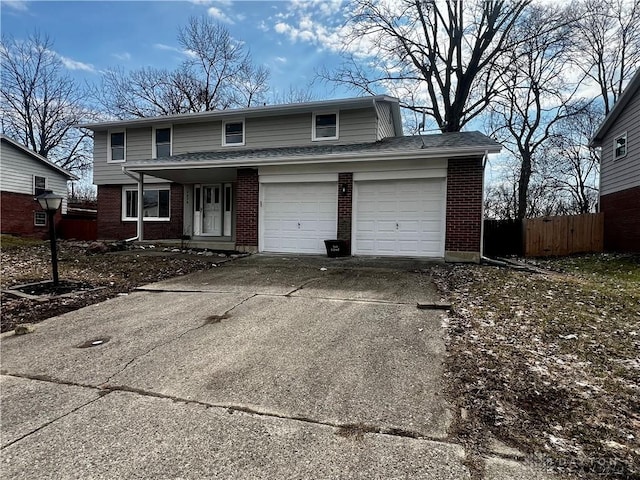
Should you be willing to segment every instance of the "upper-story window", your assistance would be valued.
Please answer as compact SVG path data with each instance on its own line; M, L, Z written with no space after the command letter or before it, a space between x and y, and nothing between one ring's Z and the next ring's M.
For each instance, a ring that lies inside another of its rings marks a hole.
M245 137L244 120L236 121L231 121L223 122L223 127L222 146L231 146L233 145L240 146L245 144Z
M126 159L126 133L123 129L122 131L113 131L109 132L108 139L108 162L124 162Z
M171 127L164 127L158 128L154 127L153 132L153 158L158 158L167 157L171 156L172 152L172 131Z
M47 192L46 177L40 176L34 176L33 179L33 192L35 196L37 196Z
M313 116L312 141L321 140L327 140L338 139L339 134L338 115L337 113L314 113Z
M614 159L618 159L626 156L627 150L627 134L626 132L619 136L614 139Z

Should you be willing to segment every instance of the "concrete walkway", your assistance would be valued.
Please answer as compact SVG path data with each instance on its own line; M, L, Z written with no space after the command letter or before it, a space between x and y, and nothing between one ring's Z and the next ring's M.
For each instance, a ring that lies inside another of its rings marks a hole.
M140 291L43 322L32 335L2 336L2 464L1 478L410 478L470 479L465 450L448 436L453 416L443 394L442 380L444 351L442 313L416 309L416 302L439 300L427 275L417 273L428 266L412 260L329 259L317 257L270 257L258 255L228 263L215 269L146 286ZM486 461L485 477L497 479L548 478L517 463L494 457Z

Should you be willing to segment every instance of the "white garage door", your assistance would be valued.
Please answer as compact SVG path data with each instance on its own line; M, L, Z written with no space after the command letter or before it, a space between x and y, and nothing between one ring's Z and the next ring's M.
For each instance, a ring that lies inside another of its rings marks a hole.
M261 251L269 252L326 254L324 239L336 239L337 229L337 182L323 182L321 183L268 183L260 185L262 214L261 245Z
M356 181L355 238L354 253L362 255L387 255L433 257L444 257L445 200L446 196L445 180L441 178L383 181Z

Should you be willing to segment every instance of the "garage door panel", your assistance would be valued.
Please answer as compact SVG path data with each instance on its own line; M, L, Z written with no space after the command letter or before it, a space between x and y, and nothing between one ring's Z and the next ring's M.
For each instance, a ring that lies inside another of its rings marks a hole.
M337 233L337 184L333 182L322 182L320 183L275 183L261 184L262 214L262 250L270 252L295 253L325 253L324 240L335 238Z
M444 223L442 218L445 199L445 182L443 178L422 179L367 181L356 182L355 188L356 196L354 234L354 252L358 254L419 256L442 257L444 253Z

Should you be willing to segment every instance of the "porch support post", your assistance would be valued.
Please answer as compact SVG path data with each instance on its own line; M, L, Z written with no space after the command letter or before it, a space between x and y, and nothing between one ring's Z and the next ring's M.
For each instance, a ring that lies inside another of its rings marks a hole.
M138 241L143 241L144 239L143 227L144 227L143 215L144 209L144 200L143 196L144 192L144 174L139 172L138 189L138 212L137 227Z

